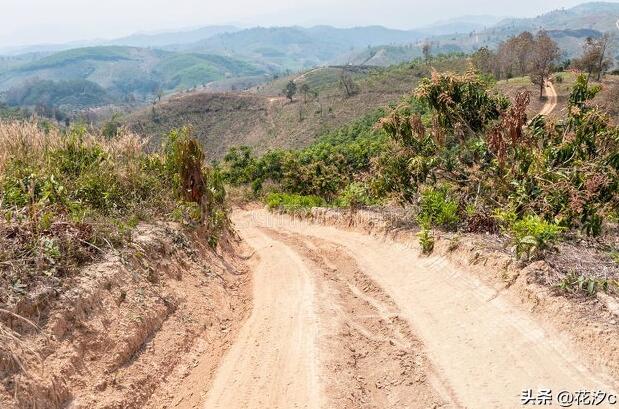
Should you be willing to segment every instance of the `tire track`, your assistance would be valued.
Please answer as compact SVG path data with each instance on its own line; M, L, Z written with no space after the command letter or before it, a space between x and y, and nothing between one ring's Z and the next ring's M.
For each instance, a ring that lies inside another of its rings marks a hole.
M321 298L317 308L324 317L323 308L331 309L331 315L346 322L352 334L377 348L364 350L367 355L383 356L382 342L386 331L391 345L417 354L420 342L414 343L406 336L407 344L400 341L391 322L386 328L375 323L369 326L365 319L380 316L385 323L395 311L422 343L426 353L441 382L433 387L452 392L460 406L470 408L519 408L521 390L527 388L577 391L581 389L613 391L618 383L602 373L594 373L587 369L575 347L564 337L534 320L529 313L511 304L506 298L465 271L457 269L440 257L422 257L405 245L327 226L316 225L269 213L264 210L236 213L234 219L242 236L261 226L274 241L292 236L305 244L287 244L288 251L297 250L299 263L315 275L317 271L326 276L319 282L333 285L331 297L317 284ZM342 352L337 347L338 342L347 345L347 337L337 336L329 343L319 343L321 367L327 369L321 389L326 402L333 402L333 392L341 389L332 389L325 376L343 376L346 372L334 372L328 357ZM358 284L354 279L357 269L393 302L387 303L373 296L373 290ZM367 403L376 398L376 407L385 407L380 394L367 390L352 401ZM351 295L356 298L350 310L336 312L343 300L351 300ZM387 369L399 361L386 359L378 361L378 366ZM415 402L399 407L426 408L427 404ZM341 284L350 283L349 291ZM367 370L359 366L362 374Z

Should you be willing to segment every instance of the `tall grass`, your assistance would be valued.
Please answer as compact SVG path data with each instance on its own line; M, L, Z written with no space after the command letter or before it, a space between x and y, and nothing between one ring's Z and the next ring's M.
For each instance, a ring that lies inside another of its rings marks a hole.
M225 192L212 171L203 165L204 154L186 128L172 132L164 148L157 152L146 152L144 141L134 134L122 131L114 138L105 138L82 127L77 127L65 132L55 129L43 130L35 123L0 123L0 307L10 305L40 282L60 278L75 273L82 264L94 260L110 249L121 245L129 239L132 228L142 221L175 220L196 226L206 225L212 246L228 225L225 203ZM186 194L188 183L197 186L196 181L201 182L191 195Z

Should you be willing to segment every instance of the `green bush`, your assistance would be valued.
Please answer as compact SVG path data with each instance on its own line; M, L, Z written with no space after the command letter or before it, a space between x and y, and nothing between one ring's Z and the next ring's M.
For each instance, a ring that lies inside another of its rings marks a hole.
M439 226L447 228L454 228L460 220L458 214L458 203L450 197L447 186L431 187L424 190L421 194L419 200L419 213L417 217L419 223L423 225L434 226Z
M556 286L559 290L565 293L574 294L581 293L592 298L599 291L607 292L616 291L619 289L619 281L603 278L599 278L577 274L572 272L563 277Z
M250 185L255 195L262 193L263 184L275 185L283 192L304 195L318 195L329 201L335 200L346 186L353 182L353 176L357 173L368 171L371 165L371 159L384 149L386 139L384 133L373 126L384 112L377 110L345 127L326 133L310 146L301 150L272 150L259 157L254 155L249 147L231 148L220 165L225 181L233 186Z
M353 182L347 186L340 194L335 202L338 207L343 207L358 208L364 206L376 205L379 201L371 196L366 185L360 182Z
M514 245L517 257L525 256L529 259L541 256L546 251L550 249L560 238L560 234L564 229L556 224L548 222L537 215L528 215L521 219L515 220L511 215L508 221L508 233L511 237Z
M417 235L422 252L422 254L427 255L431 254L434 248L434 238L430 229L426 226L422 226L422 229L417 234Z
M271 193L266 198L266 202L269 209L274 210L280 210L293 213L302 210L308 210L314 207L319 207L327 205L324 200L318 196L312 195L305 195L281 193Z

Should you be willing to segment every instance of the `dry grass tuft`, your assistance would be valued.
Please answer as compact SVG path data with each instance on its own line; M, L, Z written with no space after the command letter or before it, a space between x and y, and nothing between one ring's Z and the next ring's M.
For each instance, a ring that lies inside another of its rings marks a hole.
M32 369L31 365L34 361L40 363L40 358L37 354L23 339L21 335L0 321L0 371L13 371L18 369L28 377ZM39 329L33 322L16 314L4 309L0 309L0 315L6 315L12 319L16 319L37 330Z

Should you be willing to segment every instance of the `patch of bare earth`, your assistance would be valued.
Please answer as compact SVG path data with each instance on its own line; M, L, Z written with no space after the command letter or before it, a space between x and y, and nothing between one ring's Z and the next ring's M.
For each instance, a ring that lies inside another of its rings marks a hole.
M456 269L462 269L489 287L495 294L492 298L500 296L519 308L527 311L540 323L575 346L578 354L586 365L600 373L606 373L616 385L619 377L619 293L599 291L593 297L562 292L557 286L566 275L572 273L581 274L597 278L619 280L619 269L616 262L610 258L608 243L617 244L616 230L614 226L601 241L584 240L561 243L556 251L549 254L546 260L523 264L516 261L510 251L508 240L495 235L485 234L456 234L435 232L436 243L433 257L444 258ZM413 251L419 251L416 229L406 222L407 218L403 211L386 212L382 210L361 210L355 213L326 209L313 209L312 213L301 217L319 224L357 231L407 246ZM453 279L461 277L459 272Z
M316 277L318 306L322 329L319 343L322 354L323 377L327 407L346 409L365 408L387 409L392 408L432 408L443 407L454 398L446 391L441 391L445 397L434 388L438 384L421 342L415 337L407 321L400 317L400 311L394 302L360 269L355 260L343 247L324 240L283 233L267 228L265 232L270 236L287 244L309 264Z
M208 384L208 379L250 308L247 293L248 278L243 261L232 254L241 252L234 243L227 243L217 252L212 251L198 235L185 233L173 225L142 225L136 230L131 244L118 252L111 252L100 262L90 265L74 277L66 277L57 288L44 288L30 294L11 311L31 321L36 327L10 314L3 314L0 318L5 326L13 329L21 347L30 353L22 353L21 367L13 362L0 362L0 408L158 408L173 407L178 399L190 401L192 397L178 394L176 388L194 380L186 377L194 369L196 356L208 355L208 359L202 359L202 384Z
M444 406L497 408L518 407L520 391L525 387L576 390L582 388L616 390L617 334L607 326L600 328L598 319L589 327L578 310L552 294L543 293L544 288L529 281L534 273L520 268L506 252L491 253L473 243L472 236L461 242L438 238L433 256L421 256L413 229L385 229L399 223L384 220L379 213L365 211L346 213L328 209L316 209L298 219L261 210L239 211L233 217L241 235L262 260L254 269L255 308L217 373L205 404L208 409L317 407L399 407L422 408Z

